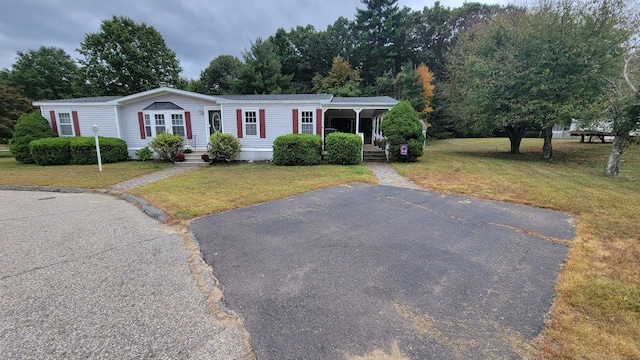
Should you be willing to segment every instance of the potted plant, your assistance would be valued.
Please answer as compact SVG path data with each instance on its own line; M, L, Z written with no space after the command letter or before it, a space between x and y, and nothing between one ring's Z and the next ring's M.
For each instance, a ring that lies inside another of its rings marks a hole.
M185 145L183 148L183 153L192 153L192 147L189 145Z
M185 161L185 155L183 153L179 153L177 154L176 155L176 161L181 162Z
M210 158L208 154L204 153L201 155L201 159L205 162L209 162L210 160Z

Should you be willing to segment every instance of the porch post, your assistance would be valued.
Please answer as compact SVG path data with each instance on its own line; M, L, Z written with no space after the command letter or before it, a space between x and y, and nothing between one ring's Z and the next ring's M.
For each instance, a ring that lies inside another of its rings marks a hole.
M359 122L360 118L359 115L362 110L361 108L355 108L354 111L356 112L356 116L355 133L358 134L360 133L359 128Z

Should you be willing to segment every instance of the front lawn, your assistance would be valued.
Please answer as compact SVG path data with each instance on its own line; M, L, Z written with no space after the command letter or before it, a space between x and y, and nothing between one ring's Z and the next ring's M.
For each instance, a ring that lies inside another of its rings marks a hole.
M640 170L640 146L633 146L624 154L620 177L614 178L602 176L611 144L581 143L577 140L553 140L554 158L552 162L541 160L542 139L524 139L521 155L510 155L508 139L455 139L431 142L425 150L425 155L416 163L395 165L398 172L412 179L425 189L560 210L577 215L577 232L566 263L561 270L557 286L557 298L543 333L534 344L544 358L591 359L640 359Z
M154 183L130 190L132 194L142 197L167 213L173 221L188 220L192 218L274 200L301 193L353 182L375 182L375 178L365 166L337 166L327 165L292 167L267 164L242 164L240 165L224 165L205 167L165 179Z
M42 166L34 164L22 164L17 162L9 152L0 151L0 185L69 187L80 188L106 188L117 183L139 176L169 167L174 165L169 163L147 162L134 161L104 164L102 173L98 171L98 165L74 165L52 166Z

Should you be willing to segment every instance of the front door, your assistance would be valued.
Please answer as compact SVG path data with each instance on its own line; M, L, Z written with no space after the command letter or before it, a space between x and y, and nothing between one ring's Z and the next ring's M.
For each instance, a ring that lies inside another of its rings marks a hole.
M210 134L211 135L217 132L222 132L222 126L220 110L209 110L208 115L209 126Z
M365 119L360 119L359 130L360 132L364 134L364 143L367 144L372 144L372 133L373 129L372 124L372 120L367 118Z

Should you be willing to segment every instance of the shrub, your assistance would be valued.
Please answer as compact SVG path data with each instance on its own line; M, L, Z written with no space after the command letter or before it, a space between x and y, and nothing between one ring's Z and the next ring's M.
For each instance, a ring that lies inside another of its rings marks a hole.
M234 135L217 132L210 136L209 146L213 161L217 161L230 162L236 159L239 154L241 149L241 145L238 139Z
M34 140L29 145L32 157L37 164L42 165L68 165L66 164L80 165L97 164L97 157L94 137L62 137L60 138L49 138ZM120 139L99 137L102 163L110 163L127 160L128 155L126 142Z
M46 138L35 140L29 143L30 154L35 163L39 165L63 165L70 164L71 159L70 144L69 138L59 137L55 138Z
M326 136L325 141L325 149L327 152L327 161L329 164L350 165L359 164L361 160L362 140L360 136L356 134L335 132Z
M29 147L29 143L34 140L45 138L55 137L57 136L50 126L46 119L39 113L31 113L20 116L15 126L15 130L12 137L10 149L16 160L17 161L24 164L34 163Z
M274 142L273 147L273 163L276 165L292 166L309 165L316 165L321 161L322 144L320 135L304 134L290 134L277 137Z
M389 145L389 150L390 158L395 161L406 161L413 162L424 153L424 135L422 131L422 125L419 121L418 115L408 101L403 101L392 108L384 118L380 126L386 141ZM400 156L400 144L408 144L408 156Z
M78 165L97 164L97 156L96 151L95 138L91 137L73 137L75 138L70 138L71 164ZM128 154L126 142L120 139L114 138L99 137L100 150L102 163L111 163L128 160Z
M181 135L174 135L167 132L162 133L157 135L148 145L152 150L156 152L161 160L163 160L175 162L177 159L177 154L180 153L184 139Z
M150 150L148 146L145 147L140 149L136 151L136 156L139 161L147 161L151 159L152 159L154 154L152 150Z

